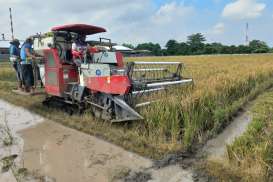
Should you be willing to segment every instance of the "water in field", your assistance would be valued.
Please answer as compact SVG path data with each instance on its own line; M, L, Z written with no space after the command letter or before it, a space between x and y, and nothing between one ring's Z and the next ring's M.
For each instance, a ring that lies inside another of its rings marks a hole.
M249 125L252 120L251 114L248 112L244 112L240 114L239 115L239 116L235 118L231 124L225 128L223 132L219 134L216 138L209 140L201 151L202 154L208 155L208 157L217 158L221 158L225 156L226 150L226 145L228 144L232 144L236 138L237 137L241 136L246 130L248 125Z
M25 167L31 172L33 176L40 176L48 181L67 182L72 182L79 181L83 182L98 181L102 182L113 181L122 181L121 179L128 174L138 171L142 175L144 180L152 182L181 181L182 178L185 181L192 181L192 175L190 171L183 170L177 165L170 166L159 169L152 169L153 162L150 160L133 153L127 151L117 146L97 138L63 126L52 121L49 121L22 108L14 106L0 100L0 110L5 113L5 117L1 114L0 118L5 120L12 134L17 139L10 147L6 148L0 147L0 156L3 157L14 154L18 155L16 164L17 168ZM14 176L11 171L4 173L0 173L0 180L14 182ZM135 177L139 179L140 176Z
M13 156L18 156L14 160L14 165L19 168L23 167L23 152L24 140L18 134L18 132L26 128L28 128L39 123L43 122L43 118L42 118L37 115L33 114L22 108L19 108L1 100L0 103L0 160L5 158L9 158ZM11 170L9 170L3 173L0 173L0 181L11 182L15 182L16 180Z
M37 171L43 175L55 177L57 181L73 182L78 181L87 182L92 181L108 181L115 172L119 169L121 170L132 169L136 170L142 167L147 167L152 164L150 161L135 154L126 151L121 148L99 139L68 128L51 121L47 121L34 127L20 132L25 141L24 150L24 154L25 166L32 171Z

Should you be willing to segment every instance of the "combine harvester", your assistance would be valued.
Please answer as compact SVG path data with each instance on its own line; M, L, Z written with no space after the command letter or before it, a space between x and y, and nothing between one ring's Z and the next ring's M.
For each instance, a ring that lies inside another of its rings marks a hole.
M80 36L85 36L105 32L107 31L103 28L91 25L79 24L71 24L52 28L50 32L40 35L33 36L34 42L34 51L42 57L42 60L38 63L42 80L44 84L47 97L43 103L48 106L56 106L61 107L72 113L74 108L80 111L91 109L96 117L113 122L118 122L144 119L135 109L151 104L154 101L143 101L142 97L146 99L145 95L161 91L166 89L170 86L192 84L192 79L183 78L181 74L183 67L182 62L129 62L125 65L123 61L123 57L121 53L114 50L113 45L109 39L100 38L100 41L85 41L89 45L83 52L80 66L75 64L72 54L72 42Z

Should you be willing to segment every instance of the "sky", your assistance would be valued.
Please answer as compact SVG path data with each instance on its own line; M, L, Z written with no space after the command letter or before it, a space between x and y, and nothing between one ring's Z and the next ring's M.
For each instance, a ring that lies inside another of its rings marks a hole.
M10 38L9 7L12 7L13 15L14 33L17 38L23 39L38 32L47 32L54 26L71 23L85 23L105 27L108 33L99 34L88 39L95 39L99 37L107 37L118 43L130 43L134 45L145 42L150 42L159 43L163 48L168 40L173 39L180 41L186 41L188 35L195 33L203 33L206 37L208 42L219 42L230 45L237 45L245 43L245 31L246 23L249 22L249 40L257 39L262 40L273 46L273 0L131 0L80 0L76 1L58 0L0 0L0 34L5 33L6 38Z

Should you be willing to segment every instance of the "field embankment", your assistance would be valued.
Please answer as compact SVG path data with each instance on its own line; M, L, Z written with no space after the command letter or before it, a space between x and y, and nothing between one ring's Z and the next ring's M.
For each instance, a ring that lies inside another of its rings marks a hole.
M182 61L186 64L185 76L192 76L195 82L195 87L192 89L176 89L172 90L168 98L141 111L141 114L145 116L145 120L123 125L112 125L106 122L99 121L93 118L89 112L81 116L69 116L59 111L48 109L42 106L43 96L25 97L14 95L10 90L16 86L15 77L13 71L9 65L0 64L0 97L10 102L27 108L32 111L68 126L90 134L102 137L125 148L149 157L156 158L162 157L164 154L178 151L191 149L197 143L203 143L210 137L221 131L224 127L228 125L233 115L246 103L254 98L260 93L273 85L273 55L249 55L247 56L228 56L206 57L165 57L131 58L128 61Z
M216 160L208 161L206 165L207 172L212 176L216 177L220 181L258 181L262 182L273 181L273 89L257 98L254 105L251 110L253 117L253 119L246 132L240 137L235 140L235 142L227 147L227 158L224 160Z

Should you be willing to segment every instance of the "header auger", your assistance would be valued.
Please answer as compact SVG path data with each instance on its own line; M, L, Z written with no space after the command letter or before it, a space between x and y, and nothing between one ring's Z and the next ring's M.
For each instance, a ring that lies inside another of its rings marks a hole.
M130 62L124 65L122 54L112 49L112 44L110 40L106 39L109 42L95 41L85 41L86 47L79 53L79 57L73 55L72 45L79 37L105 32L105 28L82 24L71 24L52 28L51 32L41 35L34 36L34 51L42 56L44 61L39 64L40 73L44 83L46 92L48 96L44 103L49 106L53 105L62 107L72 112L72 108L76 108L82 111L86 109L91 109L94 115L99 118L113 122L117 122L144 119L137 111L138 108L148 105L155 101L146 100L139 102L142 97L146 99L145 95L167 89L170 86L192 84L192 78L183 78L182 74L183 64L180 62Z

